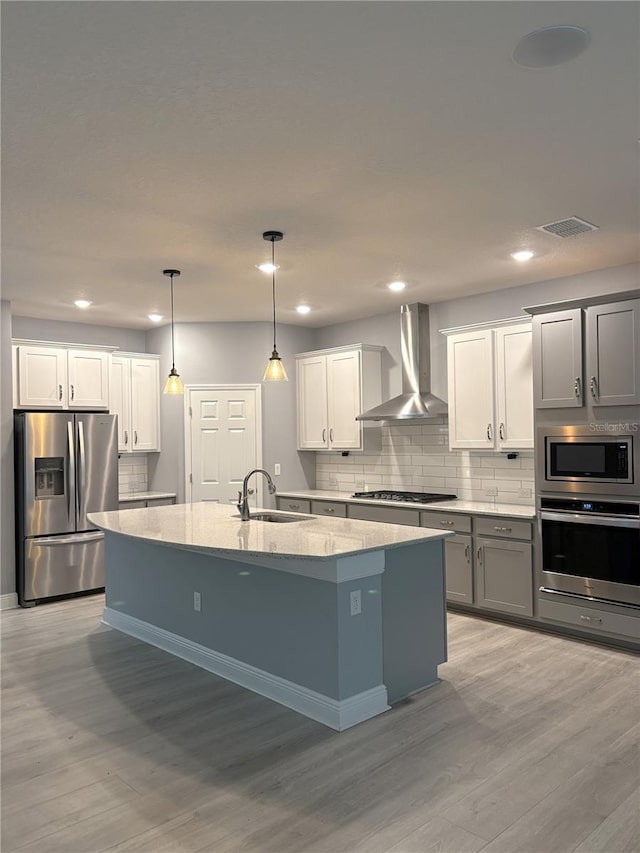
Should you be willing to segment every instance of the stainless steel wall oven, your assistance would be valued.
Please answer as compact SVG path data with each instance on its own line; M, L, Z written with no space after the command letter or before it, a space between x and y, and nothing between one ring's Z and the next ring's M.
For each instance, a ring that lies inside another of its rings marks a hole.
M542 586L544 590L584 596L608 601L640 606L640 503L603 500L587 500L572 498L542 498L540 502L540 518L542 549Z

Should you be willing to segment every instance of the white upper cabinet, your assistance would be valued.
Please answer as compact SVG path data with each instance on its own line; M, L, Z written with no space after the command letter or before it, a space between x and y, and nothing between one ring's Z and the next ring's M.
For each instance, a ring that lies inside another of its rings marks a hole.
M492 329L466 332L450 336L447 342L449 435L451 448L463 449L494 448L495 442L494 407L494 358Z
M366 432L371 432L355 419L357 415L381 402L381 348L363 345L352 346L296 355L297 404L298 416L298 450L363 450Z
M159 407L160 397L159 374L159 363L157 356L118 353L111 358L111 411L118 415L118 452L148 452L160 450L160 428Z
M629 300L609 304L587 307L587 330L586 351L589 395L593 406L620 405L640 405L640 300Z
M447 340L449 441L451 449L502 450L529 449L533 447L532 338L530 322L516 322L511 325L499 325L494 328L477 328L446 330Z
M534 349L534 398L536 408L574 408L586 405L598 406L640 405L640 299L627 300L538 314L533 317ZM583 324L586 314L586 329Z
M68 395L68 405L70 409L76 408L109 409L109 353L102 351L84 350L68 350L67 357L69 390Z
M35 409L88 409L97 410L109 408L109 349L86 349L75 347L48 345L31 342L16 342L13 348L13 360L14 408Z
M534 421L533 406L532 333L531 325L527 324L498 328L495 333L497 429L497 449L502 450L533 448L533 425Z

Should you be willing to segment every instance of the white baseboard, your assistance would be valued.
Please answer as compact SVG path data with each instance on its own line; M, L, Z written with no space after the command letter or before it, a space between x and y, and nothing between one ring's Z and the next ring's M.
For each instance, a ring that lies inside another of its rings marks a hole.
M0 595L0 610L4 610L13 609L18 607L18 600L17 593L9 593Z
M139 639L288 707L337 731L342 731L389 709L386 687L382 684L364 692L340 701L264 671L136 618L107 607L103 613L103 623L124 633Z

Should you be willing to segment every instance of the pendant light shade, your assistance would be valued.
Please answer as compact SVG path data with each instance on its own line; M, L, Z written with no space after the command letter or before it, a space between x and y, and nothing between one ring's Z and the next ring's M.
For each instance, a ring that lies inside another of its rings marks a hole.
M163 389L163 394L174 395L184 395L184 388L182 380L175 367L175 349L174 326L174 303L173 282L174 276L180 276L180 270L167 269L163 270L163 274L170 277L171 305L171 337L172 359L172 366Z
M288 381L288 377L280 356L277 350L276 339L276 290L275 285L277 265L275 263L275 242L283 239L283 233L279 231L267 231L263 233L263 239L271 242L271 259L272 285L273 323L273 350L263 376L263 381Z

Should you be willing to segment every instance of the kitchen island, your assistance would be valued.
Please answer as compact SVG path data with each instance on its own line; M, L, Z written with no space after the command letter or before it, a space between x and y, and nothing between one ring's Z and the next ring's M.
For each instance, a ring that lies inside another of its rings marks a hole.
M104 623L292 708L339 731L386 711L391 703L438 682L437 666L446 660L446 624L443 541L448 532L365 521L289 514L290 522L241 521L234 507L208 503L198 503L91 514L91 523L105 531L106 561L106 601ZM286 513L269 512L276 518Z

